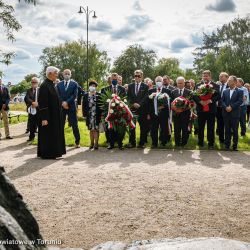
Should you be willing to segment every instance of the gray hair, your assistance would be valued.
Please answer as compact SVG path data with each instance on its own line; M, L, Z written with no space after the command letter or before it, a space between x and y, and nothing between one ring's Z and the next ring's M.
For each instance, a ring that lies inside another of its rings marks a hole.
M163 82L163 80L162 76L158 76L155 78L155 82Z
M53 66L48 66L46 69L46 76L47 78L49 74L52 73L57 72L58 74L60 70L57 68Z
M242 83L243 86L244 84L244 80L241 78L237 78L237 80L241 83Z
M34 80L38 83L39 83L39 79L36 77L32 77L31 81L35 81Z
M185 78L183 76L179 76L178 78L177 76L176 83L178 83L180 81L184 81L185 83Z

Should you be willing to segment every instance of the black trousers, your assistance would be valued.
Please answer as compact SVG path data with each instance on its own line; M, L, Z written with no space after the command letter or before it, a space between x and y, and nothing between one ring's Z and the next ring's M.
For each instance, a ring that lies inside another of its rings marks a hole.
M164 145L168 142L169 132L169 126L168 121L169 115L165 113L161 113L157 116L155 115L151 115L151 131L152 145L156 147L158 146L158 135L159 137L159 141ZM160 128L160 132L158 132L159 130Z
M67 115L68 117L68 121L70 122L73 132L75 139L75 143L78 144L80 143L80 135L78 126L78 122L77 115L76 111L67 110L63 110L63 127L65 126L66 118Z
M119 133L113 129L109 129L108 131L109 135L109 142L111 147L115 147L114 146L117 141L118 147L122 147L123 145L123 141L125 134L125 130L124 133Z
M222 107L217 107L217 111L216 115L217 121L217 129L220 142L224 142L225 138L225 134L224 121L222 114Z
M228 149L229 148L231 144L231 139L233 133L233 148L237 148L238 142L238 132L239 122L239 118L234 118L229 115L228 115L224 117L225 129L225 145Z
M37 129L38 125L38 118L37 114L35 115L29 114L28 117L28 128L30 133L29 135L29 139L34 139L35 137L35 133Z
M147 118L147 114L140 114L142 115L138 115L137 121L135 118L134 120L135 126L138 121L140 128L140 138L139 145L142 146L147 142L147 136L148 132L149 122ZM136 128L132 129L130 129L129 143L133 145L136 145Z
M199 112L198 115L198 144L203 144L204 142L204 133L206 122L207 124L207 137L209 147L214 145L215 137L215 113L205 112Z
M190 115L190 111L184 111L184 112L177 114L176 113L173 117L174 125L174 129L175 145L180 146L180 145L184 146L187 144L189 136L188 126L189 126Z

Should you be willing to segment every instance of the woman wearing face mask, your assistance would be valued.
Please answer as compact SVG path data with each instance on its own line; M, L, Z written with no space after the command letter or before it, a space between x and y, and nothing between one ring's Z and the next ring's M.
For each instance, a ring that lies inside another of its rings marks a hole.
M158 145L158 136L162 146L165 146L168 141L169 141L169 137L171 136L171 131L169 121L169 113L170 115L169 108L169 103L170 99L168 98L164 99L164 104L160 106L158 106L157 97L158 99L161 94L165 93L169 96L171 95L171 91L168 89L163 87L163 79L161 76L157 76L155 80L156 84L155 88L149 90L149 114L151 122L151 132L152 144L152 148L156 148ZM160 133L158 132L159 130L160 128ZM154 96L153 98L151 97Z
M90 131L90 147L88 148L93 149L93 147L96 151L98 149L99 133L99 126L101 119L101 112L100 97L96 90L98 83L94 81L90 81L92 82L89 82L89 90L85 95L84 93L82 105L83 117L86 117L86 124L88 128Z

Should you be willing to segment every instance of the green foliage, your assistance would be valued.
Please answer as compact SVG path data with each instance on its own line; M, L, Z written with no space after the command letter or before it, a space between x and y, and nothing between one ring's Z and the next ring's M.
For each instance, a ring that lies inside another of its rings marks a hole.
M197 74L200 74L204 69L209 69L214 77L218 76L220 72L224 71L242 78L246 81L250 81L250 38L249 34L250 28L250 17L244 18L236 18L231 22L222 26L210 35L208 34L204 34L202 46L196 49L194 53L195 57L194 63Z
M39 60L43 67L41 74L44 76L45 74L46 67L52 65L58 67L62 71L67 68L71 69L72 73L72 78L82 85L87 81L86 76L87 54L86 45L85 41L81 41L64 42L66 43L56 46L52 47L48 47L43 50L42 56L40 56ZM107 75L110 65L110 60L107 55L107 52L98 50L96 44L89 44L89 79L94 79L98 81L103 80L103 77Z
M155 68L155 76L159 75L162 76L167 75L174 80L179 76L184 75L183 69L182 71L180 68L180 64L179 59L170 57L172 58L161 58L158 62L158 63Z
M26 81L27 80L22 80L21 82L16 85L11 87L10 92L12 94L22 93L26 91L31 87L31 83Z
M132 45L128 46L126 50L122 52L120 56L115 59L114 64L112 71L122 75L124 84L129 83L131 83L133 78L134 72L135 70L140 69L143 71L145 77L149 77L153 78L154 76L154 67L156 60L156 53L152 50L148 50L144 49L141 45L135 44L136 45Z

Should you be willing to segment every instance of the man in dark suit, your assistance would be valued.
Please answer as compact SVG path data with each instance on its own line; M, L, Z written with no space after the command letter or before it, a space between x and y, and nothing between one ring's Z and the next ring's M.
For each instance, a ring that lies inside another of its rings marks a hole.
M164 75L163 78L163 87L170 90L171 91L172 91L176 88L175 87L171 85L170 77L166 75Z
M78 87L78 83L71 79L71 71L68 69L64 69L63 74L64 80L58 83L57 86L59 96L62 103L63 121L63 126L65 126L66 116L68 116L68 119L72 127L74 136L75 138L75 147L78 148L80 147L80 135L78 125L77 111L77 107Z
M222 114L222 107L221 100L219 100L218 103L216 116L217 120L217 131L219 138L220 143L224 143L225 137L225 133L224 122ZM222 98L223 92L223 91L227 89L229 86L227 85L228 77L229 77L227 73L225 72L221 72L219 76L219 80L220 82L219 84L220 94Z
M219 86L215 83L211 81L211 73L209 70L205 70L202 74L202 82L196 85L196 89L198 89L201 85L205 83L210 84L212 85L215 92L212 96L212 98L206 101L201 100L198 96L194 95L193 98L197 105L198 125L198 145L201 147L205 146L204 145L204 131L206 123L207 123L207 132L208 148L210 149L214 149L215 133L215 119L217 108L217 104L216 104L220 99ZM209 109L210 110L206 111L203 110L203 106L207 106L205 105L209 105Z
M235 76L230 76L228 80L228 82L229 88L224 91L222 97L221 103L223 108L222 113L224 121L225 127L225 150L229 150L231 142L231 138L232 132L233 130L233 150L237 152L238 138L238 131L240 115L241 104L243 103L243 91L236 87L237 81L237 77Z
M139 146L137 147L143 148L147 140L148 126L149 122L148 111L148 87L143 81L142 83L143 77L143 73L141 70L137 70L134 72L134 76L135 82L130 84L129 83L127 95L128 97L128 101L131 107L132 112L137 116L137 120L140 126L140 137ZM132 148L136 146L136 128L130 130L129 144L128 147ZM134 123L136 124L136 119L134 119Z
M158 145L158 133L159 135L159 142L160 140L162 146L165 146L168 141L168 138L171 130L169 122L170 108L170 98L171 92L170 90L163 87L163 80L161 76L157 76L155 80L156 86L155 88L149 90L149 112L151 123L151 132L152 144L152 148L156 148ZM163 94L165 93L169 96L166 98L164 98L164 102L162 106L158 106L157 98L160 96L159 95ZM151 98L151 95L154 95L154 92L156 96L153 98ZM159 131L159 127L160 129L160 134Z
M115 144L115 142L117 142L119 149L121 150L125 149L123 147L123 141L125 134L126 133L119 133L113 129L108 129L107 124L106 126L106 135L107 141L109 144L108 149L113 149ZM119 85L118 84L118 76L120 76L116 73L112 73L111 76L111 83L109 86L105 87L101 90L101 94L104 94L110 92L113 94L115 94L121 97L126 95L126 93L125 88Z
M37 129L38 125L38 90L39 92L38 85L38 79L37 77L33 77L31 81L32 86L31 88L27 90L26 95L24 100L26 104L28 113L28 128L30 133L29 138L27 141L33 141L35 137L35 133Z
M184 146L188 143L189 134L188 127L191 113L189 108L186 111L180 112L173 111L174 131L175 141L175 145L178 146ZM171 96L171 101L172 101L178 97L182 96L185 98L190 98L192 92L184 87L185 85L185 81L184 77L178 77L176 81L177 85L176 89L172 91Z
M13 139L10 135L9 127L8 114L10 98L9 89L2 84L2 79L0 79L0 117L2 114L2 117L4 125L6 139ZM1 138L1 131L0 133L0 140Z

